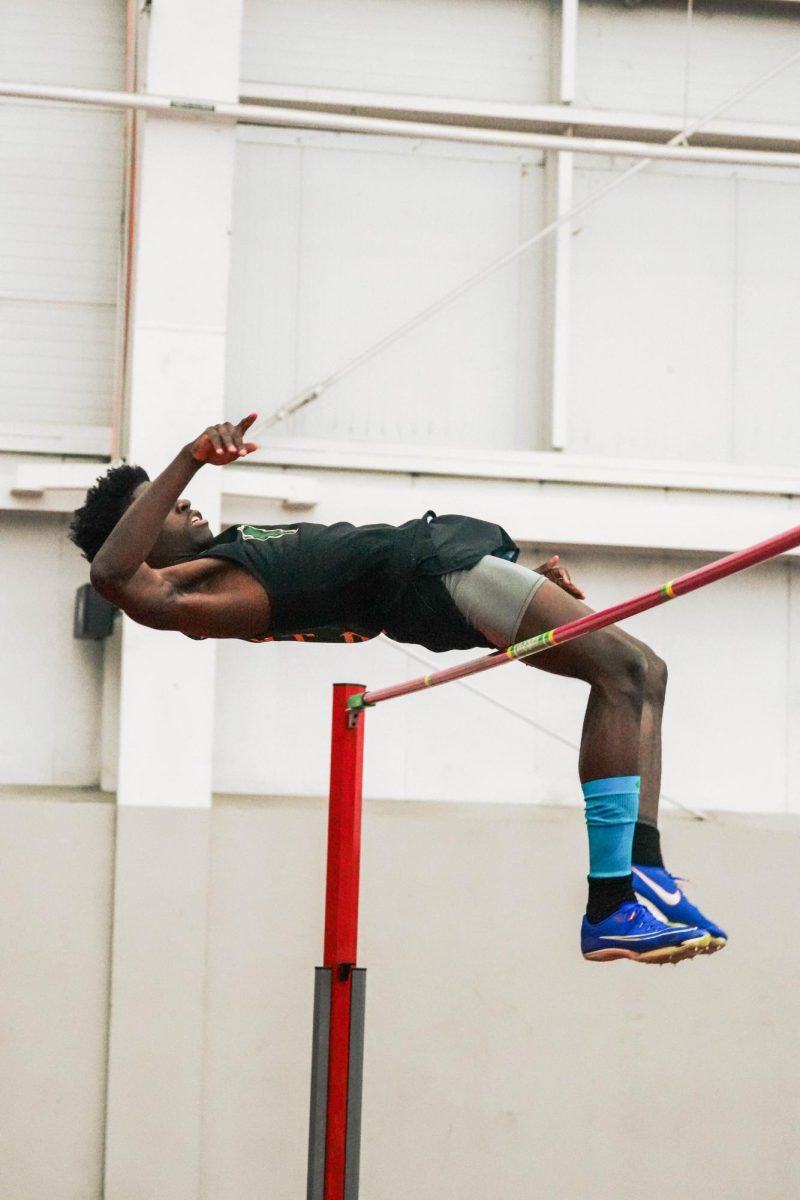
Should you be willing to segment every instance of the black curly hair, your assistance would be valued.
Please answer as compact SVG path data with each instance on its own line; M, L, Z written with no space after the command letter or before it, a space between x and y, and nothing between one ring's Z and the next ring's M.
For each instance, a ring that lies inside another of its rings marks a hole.
M70 540L79 547L85 558L91 562L131 502L133 492L140 484L149 480L149 475L142 467L123 464L109 469L106 475L98 477L97 482L87 493L84 505L75 511L69 530Z

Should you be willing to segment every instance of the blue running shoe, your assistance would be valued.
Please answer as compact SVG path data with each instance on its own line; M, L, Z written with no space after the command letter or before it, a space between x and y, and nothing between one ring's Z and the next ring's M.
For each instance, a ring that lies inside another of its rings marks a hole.
M664 868L634 865L632 869L633 887L638 896L651 904L666 921L694 925L708 932L711 940L703 952L713 953L724 948L728 939L727 934L715 923L706 918L702 912L689 901L679 886L679 881Z
M584 958L593 961L608 961L625 958L641 962L662 964L668 962L675 963L705 950L711 936L704 930L696 926L666 924L656 919L645 906L632 902L625 902L613 913L602 921L592 925L584 915L581 931L581 949Z

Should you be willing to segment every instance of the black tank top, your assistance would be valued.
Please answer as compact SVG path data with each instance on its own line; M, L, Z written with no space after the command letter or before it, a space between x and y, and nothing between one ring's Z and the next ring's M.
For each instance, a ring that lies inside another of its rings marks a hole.
M502 527L470 517L426 515L397 527L384 524L357 526L344 521L329 526L305 522L282 526L236 525L223 532L198 557L221 558L242 565L266 588L273 616L270 629L253 641L288 640L327 642L354 642L367 640L384 631L397 640L413 642L435 649L450 648L455 633L431 629L438 622L447 625L453 613L463 627L454 645L488 645L464 623L444 587L439 588L446 598L445 614L432 614L429 603L416 604L413 596L425 589L413 583L474 565L487 554L516 559L519 550Z

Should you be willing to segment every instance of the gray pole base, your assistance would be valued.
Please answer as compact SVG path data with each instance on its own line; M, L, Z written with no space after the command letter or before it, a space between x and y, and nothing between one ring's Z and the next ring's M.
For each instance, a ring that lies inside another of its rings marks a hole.
M312 1052L311 1091L308 1168L307 1200L324 1200L328 1086L328 1076L332 972L330 968L315 968L315 983Z
M332 970L324 967L315 969L315 987L313 1028L307 1200L325 1200L325 1178L328 1102L328 1069L329 1065ZM366 969L354 967L349 974L351 989L346 1130L344 1200L358 1200L359 1183L363 1072L366 977Z
M351 973L350 1046L349 1055L344 1200L358 1200L359 1183L362 1104L366 983L366 969L354 968Z

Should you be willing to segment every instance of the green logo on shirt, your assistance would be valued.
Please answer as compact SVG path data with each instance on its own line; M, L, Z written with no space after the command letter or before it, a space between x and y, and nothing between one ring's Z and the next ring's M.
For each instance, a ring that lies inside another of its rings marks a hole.
M297 534L298 529L268 528L250 525L240 525L238 529L242 536L243 540L258 540L263 541L280 538L286 535L293 534Z

